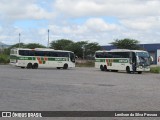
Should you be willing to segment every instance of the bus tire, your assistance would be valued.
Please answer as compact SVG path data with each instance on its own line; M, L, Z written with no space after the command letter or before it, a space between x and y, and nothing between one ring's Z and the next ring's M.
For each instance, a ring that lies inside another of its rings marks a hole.
M103 71L104 71L104 69L103 65L100 65L100 70Z
M63 69L68 69L68 64L66 62L63 67Z
M113 72L118 72L118 70L110 70Z
M33 68L32 67L32 63L28 63L26 68L29 69Z
M60 69L60 67L57 67L57 69Z
M131 73L130 68L128 65L126 68L126 72L129 73Z
M105 70L103 71L108 71L107 66L105 64L103 68Z
M138 74L142 74L142 71L138 71Z
M26 67L21 67L23 69Z
M34 63L32 67L32 69L38 69L38 64L36 63Z

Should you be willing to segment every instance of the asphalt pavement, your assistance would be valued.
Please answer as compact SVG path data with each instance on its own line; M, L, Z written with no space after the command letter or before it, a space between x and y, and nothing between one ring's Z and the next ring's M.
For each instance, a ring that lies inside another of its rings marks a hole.
M147 73L137 74L128 74L125 72L103 72L97 69L93 68L75 68L66 70L48 69L23 69L15 67L8 65L0 65L0 107L1 111L160 111L160 75L158 74ZM139 119L150 119L148 118L124 118L121 120L125 120L132 119L134 120ZM64 119L71 120L80 118L55 118L58 119ZM121 119L119 118L109 118L114 120ZM94 119L96 120L97 118L84 118L85 119ZM97 119L107 119L105 118L99 118ZM52 117L47 119L53 119Z

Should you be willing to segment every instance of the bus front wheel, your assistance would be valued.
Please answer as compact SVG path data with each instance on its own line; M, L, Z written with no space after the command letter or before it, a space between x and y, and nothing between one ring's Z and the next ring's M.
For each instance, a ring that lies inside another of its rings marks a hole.
M68 64L66 62L63 67L63 69L68 69Z
M27 65L27 69L31 69L32 67L32 63L28 63Z
M142 74L142 71L138 71L138 74Z
M126 72L129 73L131 73L129 66L126 67Z

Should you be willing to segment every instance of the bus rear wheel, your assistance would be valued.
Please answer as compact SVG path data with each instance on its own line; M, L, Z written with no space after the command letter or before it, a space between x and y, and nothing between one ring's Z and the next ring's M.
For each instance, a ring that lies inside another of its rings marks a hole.
M34 63L32 67L32 69L38 69L38 64L36 63Z
M104 71L104 69L103 65L100 65L100 70L103 71Z
M63 67L63 69L68 69L68 64L66 62Z
M118 70L110 70L113 72L118 72Z
M27 69L31 69L32 67L32 63L28 63L27 65Z
M103 68L105 70L103 71L108 71L107 66L105 64Z

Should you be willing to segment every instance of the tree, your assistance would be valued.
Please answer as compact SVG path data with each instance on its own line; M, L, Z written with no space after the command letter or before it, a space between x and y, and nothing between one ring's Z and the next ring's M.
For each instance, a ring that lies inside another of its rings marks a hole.
M117 39L113 42L109 44L113 44L111 45L115 46L119 49L130 49L135 50L136 49L140 49L139 45L138 47L139 41L132 39L125 38L127 39L123 39L119 40Z
M24 43L19 43L15 44L9 47L10 48L5 48L4 50L4 54L9 55L10 54L10 50L13 48L19 48L19 45L22 49L23 47L24 49L25 45Z
M9 47L9 49L15 48L19 48L20 45L20 48L24 48L25 46L25 44L23 43L17 43Z
M50 44L51 48L55 49L56 50L66 50L66 47L70 45L71 44L73 44L73 41L65 39L59 39L61 40L52 41Z
M9 47L10 48L5 48L4 50L4 54L10 55L8 54L10 54L10 50L13 48L19 48L20 45L20 48L28 48L32 49L37 48L44 48L46 47L37 43L31 43L27 44L21 43L20 44L18 43L16 44L15 44Z
M46 48L46 47L40 44L36 43L28 43L30 44L26 44L25 47L26 48L34 49L35 48Z
M72 40L60 39L62 40L58 40L51 42L51 48L58 50L66 50L73 51L77 57L78 56L80 58L82 58L88 56L93 56L95 52L96 51L101 49L101 48L98 43L88 43L88 41L73 42Z
M81 42L76 42L69 46L68 45L68 50L73 51L77 57L78 56L79 58L83 58L84 56L85 49L85 45L89 44L88 43L87 41L79 41Z
M98 43L94 42L92 43L88 43L85 47L85 54L89 57L90 57L94 56L95 52L96 51L101 49L100 45Z

